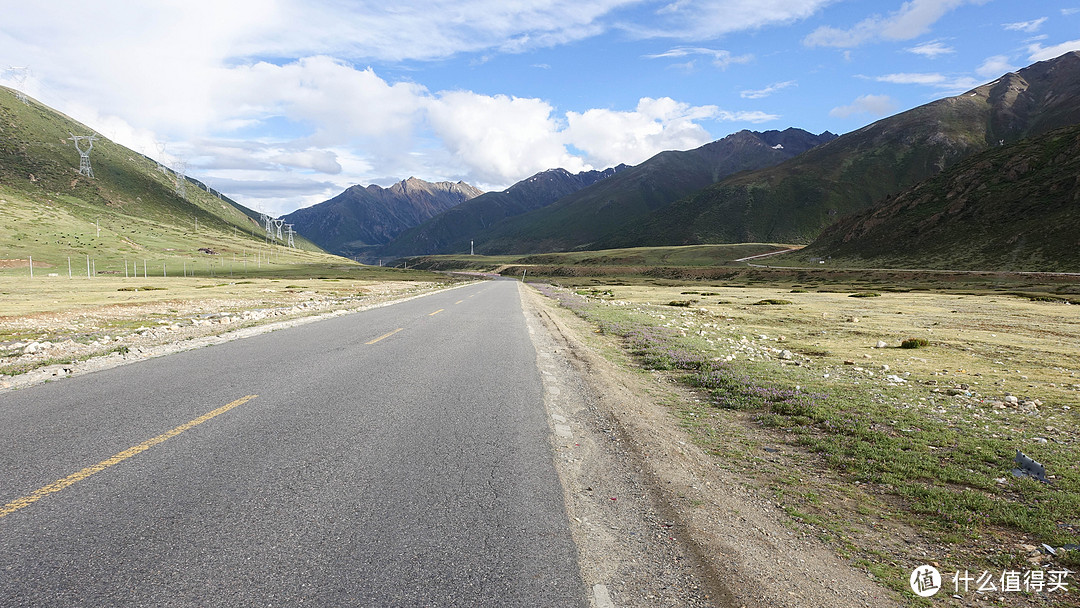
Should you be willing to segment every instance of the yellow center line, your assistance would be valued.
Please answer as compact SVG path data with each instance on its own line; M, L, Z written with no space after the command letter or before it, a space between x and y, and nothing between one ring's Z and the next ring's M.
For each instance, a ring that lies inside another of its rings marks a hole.
M445 309L439 309L429 314L428 316L433 316L443 311Z
M50 494L58 492L94 474L130 458L215 417L243 404L257 397L257 395L249 395L236 400L153 438L116 454L109 458L41 488L30 494L17 499L0 508L0 518L8 515L33 503Z
M459 304L463 302L465 300L460 300L456 302L455 303L455 304Z
M365 345L371 345L376 343L397 333L403 330L405 328L398 328L385 334L379 337L365 343Z

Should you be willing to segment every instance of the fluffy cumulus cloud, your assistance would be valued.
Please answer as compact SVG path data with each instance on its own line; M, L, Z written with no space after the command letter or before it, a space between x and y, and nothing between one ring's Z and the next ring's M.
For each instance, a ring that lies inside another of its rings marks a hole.
M517 98L500 95L487 96L465 91L452 91L427 101L427 117L432 130L463 165L462 169L484 182L497 184L511 182L536 172L550 168L562 167L572 171L581 171L585 164L567 152L560 133L559 122L552 115L554 108L543 100Z
M333 145L358 137L407 137L415 125L426 91L423 87L412 83L389 84L371 69L358 70L339 60L317 55L280 66L264 62L234 68L219 74L219 86L215 88L216 106L223 108L227 119L245 118L263 120L283 116L310 126L312 130L308 140L317 145Z
M821 26L804 39L804 44L813 47L820 46L846 48L856 47L877 40L909 40L928 32L932 25L949 12L966 4L981 4L987 0L911 0L904 3L900 9L886 16L874 15L849 28L839 28L828 26Z
M890 97L886 95L873 95L869 94L858 97L851 105L834 107L830 112L830 115L839 118L847 118L855 115L866 114L876 117L886 116L895 112L897 108L897 103Z
M667 98L656 99L642 98L634 111L616 111L605 109L594 109L581 113L567 112L566 142L585 152L591 164L599 168L606 167L620 163L637 164L663 150L694 148L711 140L707 131L697 121L717 117L720 111L714 106L692 106Z
M642 98L633 110L594 109L557 115L554 107L543 100L481 95L472 92L454 91L433 96L427 103L427 119L434 133L454 155L463 172L489 184L508 185L539 171L559 167L575 172L595 168L605 168L621 163L636 164L664 150L697 147L713 139L699 122L723 117L724 113L714 106L694 106L666 98ZM747 119L732 115L731 120Z

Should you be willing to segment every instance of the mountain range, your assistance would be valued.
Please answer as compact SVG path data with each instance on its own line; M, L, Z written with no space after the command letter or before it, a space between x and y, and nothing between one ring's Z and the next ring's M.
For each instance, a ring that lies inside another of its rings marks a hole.
M602 248L632 246L740 242L774 242L809 243L842 216L868 208L978 152L1080 122L1080 52L1071 52L1052 60L1039 62L960 95L943 99L881 120L775 166L730 177L643 218L632 229L597 240L590 247Z
M283 216L286 222L294 224L296 230L327 251L350 257L367 252L390 241L403 231L466 201L481 195L483 191L463 182L441 182L433 183L411 177L386 188L375 185L353 186L331 199Z
M553 169L538 173L500 192L489 192L458 205L401 234L380 251L381 255L398 256L471 251L471 241L505 220L545 206L627 169L627 164L601 171L588 171L572 174L564 169Z
M638 165L572 174L560 168L541 172L501 192L485 193L467 184L406 179L388 188L353 186L327 202L284 216L300 232L328 250L349 255L401 256L431 252L464 252L472 239L480 253L518 253L656 245L755 242L811 243L800 256L842 259L851 264L966 269L1078 270L1079 183L1080 52L1072 52L1007 74L985 85L884 119L839 137L794 129L760 132L742 131L691 151L663 152ZM177 194L177 175L150 159L99 136L90 156L95 177L81 175L71 133L89 133L90 129L34 101L24 103L9 89L0 88L0 202L14 229L0 235L0 248L15 259L55 257L54 264L106 249L117 260L149 253L180 258L210 243L242 253L266 246L257 213L186 177L187 195ZM297 245L314 248L301 237Z

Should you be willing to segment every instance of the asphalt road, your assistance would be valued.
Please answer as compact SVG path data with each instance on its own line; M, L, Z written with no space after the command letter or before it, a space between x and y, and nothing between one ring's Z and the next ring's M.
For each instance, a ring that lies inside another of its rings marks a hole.
M539 374L514 281L496 281L451 290L385 307L0 395L0 580L0 606L582 606L585 598L548 437Z

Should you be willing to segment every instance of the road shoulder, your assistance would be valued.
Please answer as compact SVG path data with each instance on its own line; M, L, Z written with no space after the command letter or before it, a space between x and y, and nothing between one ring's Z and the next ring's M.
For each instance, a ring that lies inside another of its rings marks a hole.
M599 353L600 339L591 337L594 328L524 285L520 292L544 383L557 470L563 482L568 513L586 586L595 590L593 605L604 606L603 590L616 606L839 606L893 606L899 599L844 562L820 542L792 529L789 518L752 481L719 467L715 457L704 452L680 426L667 402L694 398L684 387L658 382L657 377L608 360L605 354L618 362L623 353L614 348Z

